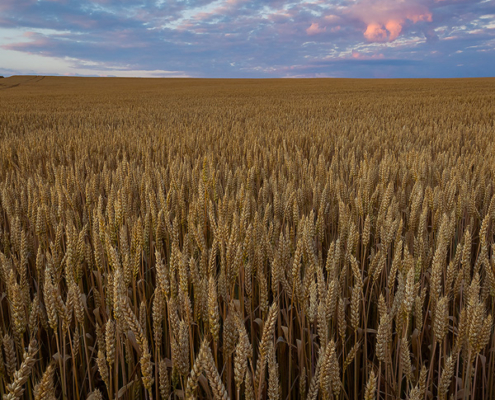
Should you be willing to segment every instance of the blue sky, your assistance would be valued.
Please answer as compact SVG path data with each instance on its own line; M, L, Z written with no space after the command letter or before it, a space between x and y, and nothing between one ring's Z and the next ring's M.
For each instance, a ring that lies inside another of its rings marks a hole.
M263 78L284 77L348 77L367 78L495 76L495 0L339 0L333 1L311 0L119 0L0 0L0 75L7 76L17 74L110 76Z

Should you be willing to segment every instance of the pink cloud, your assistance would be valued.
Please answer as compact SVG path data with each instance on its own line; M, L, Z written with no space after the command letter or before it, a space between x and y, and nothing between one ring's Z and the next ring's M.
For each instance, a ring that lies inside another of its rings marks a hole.
M366 30L363 35L370 41L375 42L379 42L386 41L388 36L387 31L383 28L381 24L375 23L369 23Z
M318 23L312 23L310 27L306 29L306 33L309 35L314 35L322 33L326 31L326 27L321 28Z
M393 20L389 20L385 25L386 30L390 33L389 38L390 42L396 39L399 35L402 30L402 23L401 21Z
M36 0L1 0L0 3L0 11L2 12L7 11L13 9L22 9L30 6L35 3L36 3Z
M290 19L294 17L294 11L290 10L288 10L280 9L266 16L267 19L274 22L275 23L280 23L285 22Z
M336 15L330 14L324 17L324 19L330 23L334 23L340 21L341 19L342 18Z
M4 45L0 46L1 47L7 50L22 51L29 53L32 53L28 49L33 47L44 47L49 44L49 40L44 36L38 33L29 31L23 34L22 36L29 39L29 42L23 42L11 43Z
M393 41L397 39L407 21L414 23L422 21L432 22L432 15L426 6L417 2L417 0L410 1L380 0L362 0L351 9L350 14L358 18L367 25L366 29L363 34L368 41L377 42Z

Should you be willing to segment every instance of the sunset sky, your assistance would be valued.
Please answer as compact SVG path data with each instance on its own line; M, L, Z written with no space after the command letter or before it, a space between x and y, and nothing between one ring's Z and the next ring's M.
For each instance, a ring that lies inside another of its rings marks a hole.
M191 77L261 78L282 77L349 77L366 78L495 76L495 0L356 0L352 1L236 0L0 0L0 75L7 76L17 74L162 77L176 76Z

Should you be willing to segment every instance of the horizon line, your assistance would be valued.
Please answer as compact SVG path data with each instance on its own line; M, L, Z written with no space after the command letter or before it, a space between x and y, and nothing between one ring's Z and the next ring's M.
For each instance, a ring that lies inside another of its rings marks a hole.
M258 77L254 78L248 77L216 77L170 76L129 76L125 77L117 76L80 75L46 75L24 74L15 74L13 75L0 75L0 78L4 79L26 77L36 77L67 78L81 78L114 79L167 79L171 80L173 79L180 80L178 79L199 80L448 80L471 79L495 79L495 75L491 76L474 76L452 77L370 77L366 78L360 77L303 77L299 76L289 77Z

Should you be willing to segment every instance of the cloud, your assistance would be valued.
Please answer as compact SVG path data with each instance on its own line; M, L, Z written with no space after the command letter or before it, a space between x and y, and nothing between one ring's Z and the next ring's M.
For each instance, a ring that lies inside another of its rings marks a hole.
M432 14L425 5L416 1L374 0L362 0L355 4L350 11L350 14L356 17L367 25L364 36L368 41L375 42L393 41L397 39L402 30L404 25L409 21L414 24L423 21L432 22Z
M318 23L312 23L310 27L306 29L306 33L309 35L314 35L325 32L326 31L326 27L320 28Z
M370 41L380 42L384 41L388 39L388 34L381 24L375 23L369 23L366 30L363 35Z
M352 59L359 60L369 60L384 59L384 54L382 53L376 53L372 54L366 53L361 53L355 50L352 50Z
M60 65L52 72L81 74L89 71L145 74L154 71L169 71L191 76L222 77L270 77L295 75L380 77L389 76L422 76L423 72L413 70L422 64L427 74L460 74L458 64L463 64L462 73L493 74L492 65L495 35L490 16L495 15L495 6L490 2L479 0L337 0L333 2L318 0L170 0L0 0L0 54L8 52L8 63L1 66L11 70L16 58L24 60L16 64L37 66L37 62L26 62L26 57L45 57L53 66L57 59Z
M5 12L14 9L18 10L22 10L27 8L37 2L35 1L37 0L2 0L0 3L0 12Z

